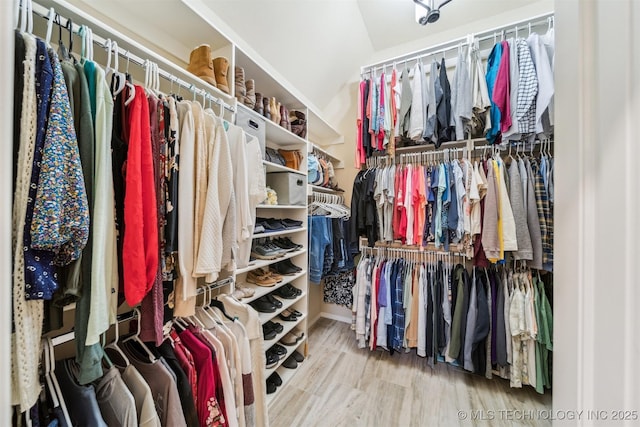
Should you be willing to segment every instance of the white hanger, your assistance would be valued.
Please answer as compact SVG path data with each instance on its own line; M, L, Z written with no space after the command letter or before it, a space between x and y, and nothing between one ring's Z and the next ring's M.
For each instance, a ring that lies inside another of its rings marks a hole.
M57 395L60 399L60 403L63 414L68 425L72 425L70 419L70 418L63 395L60 388L59 383L55 374L55 358L54 347L51 338L47 337L46 340L50 358L51 363L50 368L49 375L53 383L54 388Z
M114 340L110 343L104 346L104 349L112 349L121 356L125 363L125 366L129 366L130 362L122 350L118 347L117 343L119 339L119 323L117 319L116 318L115 327L115 335Z
M48 16L47 29L45 41L47 45L50 45L50 43L52 32L54 21L55 15L55 11L53 7L52 6L49 10Z
M54 407L58 407L60 405L59 400L50 375L51 369L51 364L50 351L47 340L46 338L42 340L43 355L44 361L43 360L44 375L47 386L53 402L52 402Z
M140 310L136 307L135 309L134 307L135 317L137 320L137 330L135 334L123 340L123 342L134 341L139 344L148 356L151 362L154 363L156 359L152 352L148 348L144 342L139 338L139 336L141 329L140 321L141 315Z

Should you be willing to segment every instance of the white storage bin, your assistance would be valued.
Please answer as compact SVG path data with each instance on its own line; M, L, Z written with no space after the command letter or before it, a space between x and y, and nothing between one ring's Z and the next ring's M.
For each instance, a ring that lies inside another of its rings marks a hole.
M237 108L236 119L236 125L241 127L246 132L257 137L258 138L261 150L262 158L265 159L266 129L266 122L264 117L253 111L249 111L244 108Z
M274 172L266 174L266 182L269 187L276 191L279 205L306 205L306 184L307 184L305 175L291 172Z

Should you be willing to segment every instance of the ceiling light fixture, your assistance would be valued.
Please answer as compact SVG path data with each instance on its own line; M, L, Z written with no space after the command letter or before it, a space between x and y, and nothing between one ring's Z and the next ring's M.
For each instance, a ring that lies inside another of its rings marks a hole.
M446 0L440 1L436 7L436 0L413 0L416 5L416 20L420 25L424 26L429 23L435 23L440 17L440 8L453 0ZM420 8L426 9L426 14L420 13L422 12Z

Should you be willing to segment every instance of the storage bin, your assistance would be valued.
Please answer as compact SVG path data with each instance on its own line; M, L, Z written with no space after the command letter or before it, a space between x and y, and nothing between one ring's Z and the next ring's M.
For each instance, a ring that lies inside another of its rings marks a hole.
M241 127L246 132L257 137L260 145L263 160L265 158L266 128L266 122L264 118L257 113L248 109L239 107L236 114L236 125Z
M276 191L279 205L306 205L306 177L302 174L290 172L274 172L266 174L266 182L269 187Z

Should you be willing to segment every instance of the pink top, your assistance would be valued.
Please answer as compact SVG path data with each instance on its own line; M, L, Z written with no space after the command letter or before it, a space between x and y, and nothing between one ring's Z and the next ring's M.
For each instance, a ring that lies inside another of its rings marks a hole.
M415 212L414 219L414 238L415 244L422 245L425 220L426 194L426 191L424 175L424 166L419 166L414 169L413 181L415 189L413 199Z
M507 41L502 41L501 43L503 51L497 75L493 92L493 100L499 109L501 114L501 131L505 132L511 127L512 123L510 114L511 110L510 103L510 60L509 47Z

